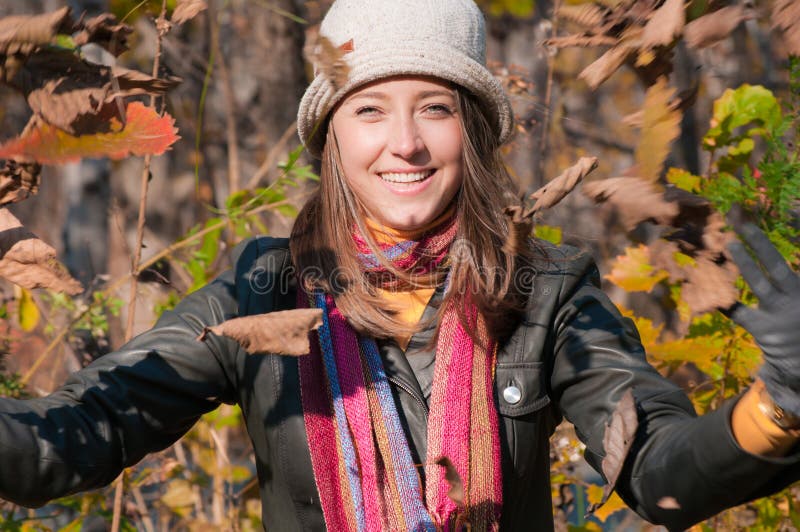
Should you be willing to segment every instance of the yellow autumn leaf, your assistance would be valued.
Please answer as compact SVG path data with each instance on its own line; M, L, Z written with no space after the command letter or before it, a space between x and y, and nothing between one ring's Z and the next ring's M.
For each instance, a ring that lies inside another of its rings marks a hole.
M622 499L618 496L616 492L613 492L607 501L592 514L595 517L603 523L607 520L609 516L616 512L628 508ZM604 487L592 484L587 489L587 499L592 504L598 504L602 499Z
M647 246L641 244L636 247L627 247L624 255L618 256L614 262L612 270L605 278L618 286L628 291L650 291L659 282L669 277L665 270L654 268L650 263L650 252Z
M34 301L31 293L24 288L19 288L17 299L17 315L20 326L24 331L29 332L36 328L40 318L40 313L38 308Z
M673 105L671 101L675 94L675 89L667 85L666 78L662 77L647 91L643 108L641 136L635 152L635 158L639 172L639 177L651 182L656 182L659 178L665 161L670 151L670 146L680 133L681 113Z

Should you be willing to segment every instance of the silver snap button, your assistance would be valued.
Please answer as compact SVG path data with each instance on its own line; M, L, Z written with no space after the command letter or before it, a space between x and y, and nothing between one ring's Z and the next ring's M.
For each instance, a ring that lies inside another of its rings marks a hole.
M517 404L521 399L522 395L520 389L513 385L506 387L503 391L503 397L506 402L510 404Z

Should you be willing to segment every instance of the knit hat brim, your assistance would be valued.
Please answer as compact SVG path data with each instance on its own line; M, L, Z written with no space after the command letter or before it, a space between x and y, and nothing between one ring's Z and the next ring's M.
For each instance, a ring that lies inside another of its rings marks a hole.
M328 114L338 102L351 91L367 83L389 77L407 75L426 75L452 82L469 90L481 100L501 144L511 136L513 125L513 114L509 100L501 84L484 66L462 53L454 52L453 48L444 43L434 43L426 42L424 48L387 43L391 48L348 52L345 57L350 70L346 83L337 89L325 75L318 74L307 89L301 101L298 113L298 132L309 153L319 159L325 140L325 123Z

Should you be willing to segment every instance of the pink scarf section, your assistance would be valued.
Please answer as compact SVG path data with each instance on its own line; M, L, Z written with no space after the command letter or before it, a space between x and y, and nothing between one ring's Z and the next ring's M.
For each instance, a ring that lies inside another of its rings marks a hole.
M309 294L300 291L297 305L323 308L323 326L311 335L311 353L299 360L303 411L314 474L328 531L430 530L498 530L502 499L502 482L498 416L493 391L496 348L475 306L466 308L466 329L454 307L445 311L438 341L429 416L424 490L407 442L375 340L359 336L336 307L333 297L319 293ZM411 272L415 267L428 271L440 265L455 234L455 222L452 218L418 240L380 246L383 255ZM447 495L451 488L445 477L446 469L435 462L444 456L453 463L463 485L463 499L455 502ZM381 269L374 257L364 257L365 272L374 273ZM364 240L354 237L358 245Z

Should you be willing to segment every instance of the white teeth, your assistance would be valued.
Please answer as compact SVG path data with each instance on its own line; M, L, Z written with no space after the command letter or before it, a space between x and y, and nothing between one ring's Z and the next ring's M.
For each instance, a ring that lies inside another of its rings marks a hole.
M411 183L423 180L431 176L434 172L434 170L429 170L424 172L406 173L385 173L379 174L382 179L390 182L401 183Z

